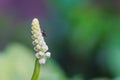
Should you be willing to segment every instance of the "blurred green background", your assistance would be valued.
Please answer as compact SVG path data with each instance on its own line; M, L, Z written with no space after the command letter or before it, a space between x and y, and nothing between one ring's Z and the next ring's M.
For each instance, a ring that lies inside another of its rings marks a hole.
M34 55L35 53L33 49L31 37L31 23L33 18L36 17L40 20L41 27L47 32L47 37L45 37L48 47L49 45L49 50L52 54L51 59L47 60L47 64L42 65L40 75L40 80L120 80L120 0L0 0L0 80L30 80L34 67L34 63L35 59Z

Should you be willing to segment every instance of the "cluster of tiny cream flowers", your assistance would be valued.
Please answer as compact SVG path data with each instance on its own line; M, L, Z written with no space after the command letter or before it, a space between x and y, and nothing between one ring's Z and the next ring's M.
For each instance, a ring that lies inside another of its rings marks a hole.
M33 42L32 43L34 47L34 49L36 52L35 56L37 56L35 57L39 59L39 63L41 64L45 64L46 62L46 58L50 58L51 54L50 52L46 52L48 51L48 47L45 42L44 39L43 34L42 36L42 32L40 28L39 22L37 18L34 18L32 22L32 32L31 30Z

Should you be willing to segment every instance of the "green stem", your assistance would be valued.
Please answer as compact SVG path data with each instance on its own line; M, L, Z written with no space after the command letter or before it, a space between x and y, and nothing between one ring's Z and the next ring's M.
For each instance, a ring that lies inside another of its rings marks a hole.
M38 59L35 60L35 65L33 74L31 80L38 80L40 69L40 62L39 64Z

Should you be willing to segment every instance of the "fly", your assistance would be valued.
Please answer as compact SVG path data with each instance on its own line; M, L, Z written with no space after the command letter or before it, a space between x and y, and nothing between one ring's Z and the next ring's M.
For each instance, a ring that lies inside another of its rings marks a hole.
M46 37L47 35L45 30L43 29L41 30L42 36Z

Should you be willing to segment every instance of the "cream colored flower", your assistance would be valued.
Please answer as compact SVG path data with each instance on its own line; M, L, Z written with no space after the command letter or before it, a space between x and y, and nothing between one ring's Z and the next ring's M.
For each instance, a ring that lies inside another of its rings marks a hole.
M36 52L35 56L37 56L35 57L39 59L39 63L41 64L45 64L46 62L46 58L50 58L51 54L50 52L46 52L48 51L48 47L45 42L44 39L43 35L42 37L42 32L40 28L39 22L37 18L34 18L32 22L32 28L31 26L32 32L31 30L33 42L32 43L34 47L34 49Z
M45 58L41 58L40 60L39 58L39 63L41 64L45 64L46 63L46 59Z

